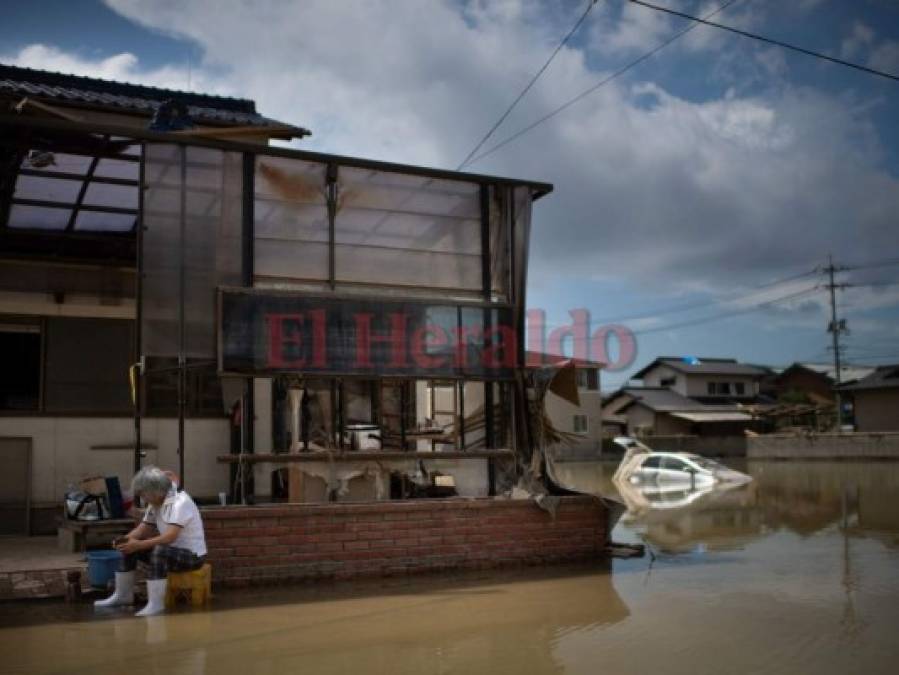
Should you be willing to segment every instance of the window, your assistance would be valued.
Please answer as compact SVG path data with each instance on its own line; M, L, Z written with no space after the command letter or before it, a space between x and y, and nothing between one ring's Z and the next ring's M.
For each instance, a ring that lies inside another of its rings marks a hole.
M656 469L660 468L661 464L662 457L657 455L653 455L649 457L642 463L641 468L651 468Z
M0 371L3 375L0 379L0 410L38 410L40 397L41 365L41 335L39 325L27 323L0 323Z
M53 317L46 320L46 344L44 408L46 412L88 413L126 413L133 410L128 377L133 345L133 322L128 320Z
M686 472L688 468L685 462L678 458L672 457L664 457L662 460L661 468L674 471Z
M591 368L586 371L587 373L587 390L594 391L598 390L599 386L598 370L594 368Z
M574 433L583 434L588 434L588 419L586 415L573 415L573 423Z
M734 384L735 394L739 396L745 395L745 384L742 382L738 382Z
M676 384L677 378L673 376L669 377L661 378L660 382L660 386L665 387L674 387Z
M731 383L727 382L709 382L707 385L707 390L709 395L731 395Z
M577 385L578 389L586 389L588 385L587 376L586 370L581 369L577 369L576 371Z

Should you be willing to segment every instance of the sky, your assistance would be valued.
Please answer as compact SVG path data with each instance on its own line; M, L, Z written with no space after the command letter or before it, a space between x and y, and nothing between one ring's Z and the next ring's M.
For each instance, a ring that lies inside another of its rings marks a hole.
M471 171L551 182L556 189L534 205L527 305L545 310L549 330L571 323L571 310L588 310L593 331L615 323L634 333L636 347L632 362L624 364L614 336L608 343L602 389L613 389L656 356L726 357L780 367L796 361L828 361L830 305L821 270L831 254L839 272L838 310L849 326L844 360L863 365L899 362L899 83L700 25L668 46L536 127L467 167ZM5 5L0 31L0 62L186 90L252 98L262 114L312 129L312 137L293 143L299 148L451 169L457 167L537 72L588 5L587 0L296 0L155 0L45 0ZM689 22L620 0L598 0L569 42L482 149L484 153L686 28ZM735 0L713 20L893 74L899 74L899 0ZM705 0L657 0L657 4L704 16L721 5ZM566 352L584 346L568 341Z

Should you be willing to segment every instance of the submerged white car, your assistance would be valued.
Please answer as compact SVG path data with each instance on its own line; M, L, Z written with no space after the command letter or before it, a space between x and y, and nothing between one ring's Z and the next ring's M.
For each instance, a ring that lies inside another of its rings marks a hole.
M617 444L625 448L625 454L614 476L614 481L625 481L633 485L648 486L657 486L661 489L682 489L686 487L693 489L725 484L734 486L750 482L752 478L746 474L734 470L714 460L690 453L656 452L635 439L628 437L619 437L614 439Z

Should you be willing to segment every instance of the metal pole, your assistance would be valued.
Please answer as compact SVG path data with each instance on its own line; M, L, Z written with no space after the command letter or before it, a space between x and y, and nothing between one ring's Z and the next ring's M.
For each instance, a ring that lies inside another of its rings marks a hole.
M185 254L186 216L186 148L183 144L179 147L180 163L180 220L179 245L178 250L179 262L179 344L178 363L179 367L178 388L178 440L179 474L181 488L185 486L184 470L186 389L186 361L185 357L186 343L185 310Z
M135 369L134 384L134 445L133 468L135 474L141 469L142 436L141 413L142 400L141 393L143 359L142 354L142 314L143 310L142 295L143 263L144 203L145 179L146 144L142 142L139 167L138 196L138 213L136 225L136 266L135 289L135 306L136 310L134 350L135 359L141 365Z
M829 330L832 335L832 343L835 373L834 377L835 383L836 419L837 431L840 431L842 427L842 400L841 393L839 389L841 382L841 359L839 335L842 329L837 319L836 298L836 291L837 287L834 276L836 269L830 255L827 269L829 276L829 281L828 288L830 293L831 319Z

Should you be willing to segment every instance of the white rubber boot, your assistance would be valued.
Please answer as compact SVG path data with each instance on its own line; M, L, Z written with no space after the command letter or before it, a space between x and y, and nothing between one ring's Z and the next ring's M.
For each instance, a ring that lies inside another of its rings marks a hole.
M114 590L113 594L109 598L95 601L94 607L108 607L133 604L134 596L135 570L128 572L116 572Z
M147 580L147 588L148 604L141 610L136 612L136 616L151 616L163 613L165 610L165 601L167 586L167 579L163 579Z

